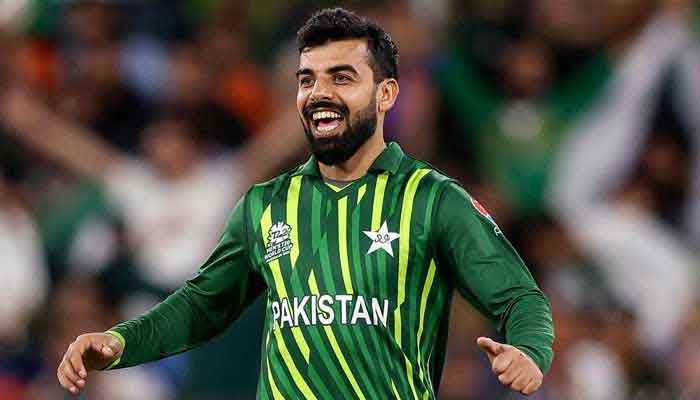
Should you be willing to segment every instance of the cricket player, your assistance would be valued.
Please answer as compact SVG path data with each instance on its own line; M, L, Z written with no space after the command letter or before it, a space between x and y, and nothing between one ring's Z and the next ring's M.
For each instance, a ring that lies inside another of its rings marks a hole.
M397 48L382 27L345 9L335 8L316 12L298 32L297 109L313 154L308 162L269 181L252 186L234 208L216 248L195 277L145 315L120 324L103 333L85 333L70 345L57 371L61 385L75 395L86 386L89 371L131 367L192 349L224 331L261 294L267 303L258 399L436 399L444 360L451 298L455 289L504 334L506 344L479 337L477 343L490 359L492 370L502 384L526 395L536 392L552 362L553 325L549 304L520 258L486 210L456 182L425 163L410 157L395 143L384 143L383 123L399 94Z

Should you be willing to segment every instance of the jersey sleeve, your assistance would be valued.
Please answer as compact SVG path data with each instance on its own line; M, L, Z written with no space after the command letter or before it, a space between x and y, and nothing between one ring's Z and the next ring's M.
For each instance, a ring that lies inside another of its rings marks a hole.
M435 210L434 243L440 268L445 268L460 294L493 323L509 344L517 347L531 357L543 372L548 371L553 358L552 344L554 337L552 317L549 303L516 251L504 236L500 229L484 208L456 183L450 182L443 188Z
M245 197L238 202L214 251L201 267L196 277L188 281L179 289L162 302L140 317L121 323L108 331L123 340L125 347L121 358L110 368L122 368L149 362L188 350L205 341L223 332L264 289L264 283L259 274L255 272L250 262L245 213L246 203Z

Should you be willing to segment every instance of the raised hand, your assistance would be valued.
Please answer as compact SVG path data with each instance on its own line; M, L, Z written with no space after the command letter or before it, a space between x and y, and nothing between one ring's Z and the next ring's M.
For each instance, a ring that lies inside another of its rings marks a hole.
M493 372L498 378L501 383L513 390L525 395L529 395L537 391L541 385L543 380L543 375L539 368L529 356L517 348L513 346L497 342L489 338L479 337L476 342L482 350L486 353L491 363Z
M123 347L121 343L115 336L104 333L92 333L79 336L68 348L57 370L57 376L61 386L73 394L78 394L85 386L87 382L88 372L94 370L101 370L107 367L120 357L123 351Z

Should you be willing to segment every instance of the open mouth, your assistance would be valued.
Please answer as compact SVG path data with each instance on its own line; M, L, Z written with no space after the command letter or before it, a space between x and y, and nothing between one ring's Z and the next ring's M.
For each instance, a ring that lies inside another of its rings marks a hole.
M311 113L311 120L316 132L322 135L326 135L332 133L341 126L344 119L343 115L335 111L327 110L322 110L320 111L315 111Z

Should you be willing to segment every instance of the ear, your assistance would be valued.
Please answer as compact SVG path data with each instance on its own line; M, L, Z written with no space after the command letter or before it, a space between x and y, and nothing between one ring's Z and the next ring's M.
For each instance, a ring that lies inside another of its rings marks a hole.
M384 81L380 82L377 90L377 103L379 112L388 112L393 106L398 96L399 92L399 85L397 80L392 78L382 80Z

